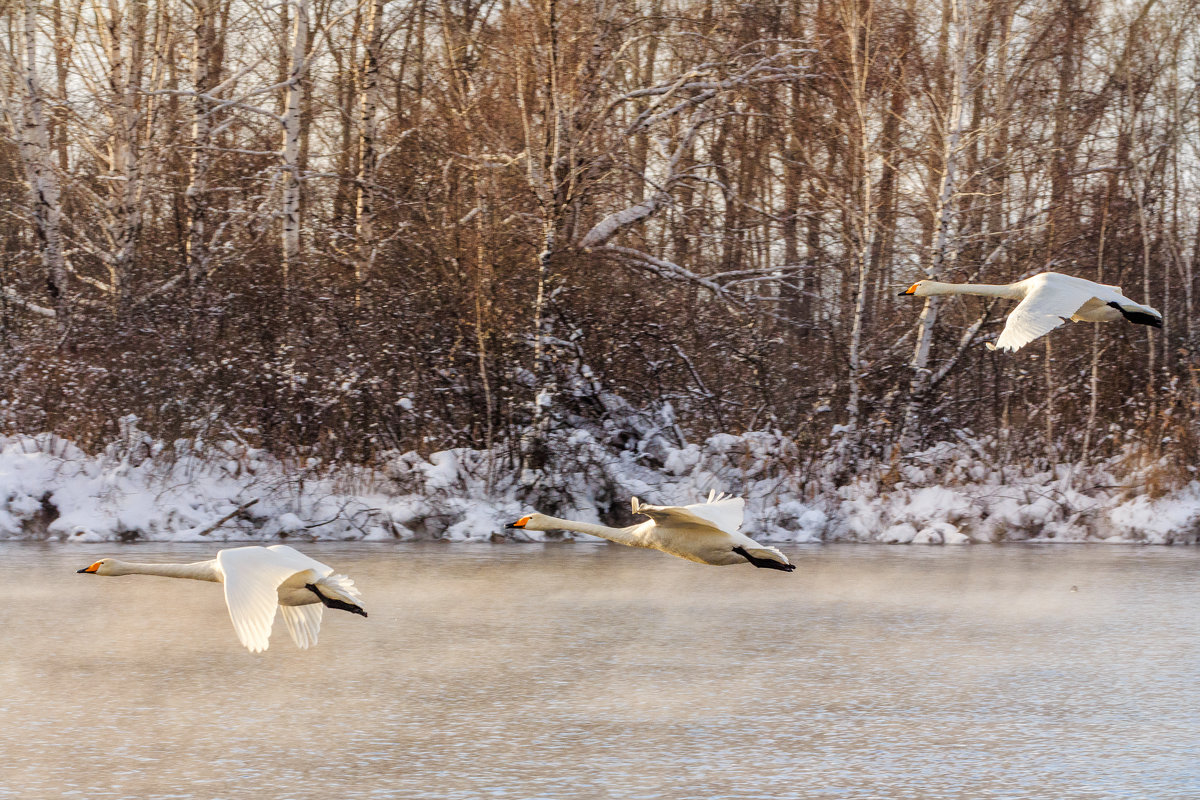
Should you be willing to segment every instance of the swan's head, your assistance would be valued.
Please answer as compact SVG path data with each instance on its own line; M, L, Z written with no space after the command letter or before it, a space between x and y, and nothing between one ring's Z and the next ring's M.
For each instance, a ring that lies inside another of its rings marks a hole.
M922 280L915 283L903 291L898 294L901 296L927 296L929 293L930 286L935 281L927 280Z
M95 562L89 566L76 571L80 573L102 575L112 575L116 560L109 558L105 558Z
M516 521L505 526L506 529L518 529L538 531L556 530L556 526L552 524L550 517L536 513L522 517Z

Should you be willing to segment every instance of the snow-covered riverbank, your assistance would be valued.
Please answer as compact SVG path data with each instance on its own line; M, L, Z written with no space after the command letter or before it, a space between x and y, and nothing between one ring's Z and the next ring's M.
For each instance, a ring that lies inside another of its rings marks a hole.
M0 538L75 541L239 541L283 538L488 541L508 535L502 526L531 508L520 497L538 497L541 510L580 519L627 523L629 495L657 503L694 503L714 488L747 498L746 530L760 540L778 542L851 541L926 544L1043 540L1172 543L1200 542L1200 481L1151 500L1134 482L1116 475L1117 464L1100 464L1085 470L1066 465L1042 472L988 465L976 441L941 444L908 458L900 468L864 468L847 485L835 486L829 463L802 459L793 442L775 433L712 436L702 442L675 446L658 437L639 451L614 452L581 430L559 442L573 454L550 475L520 474L505 457L467 449L393 455L379 469L286 463L236 441L157 443L128 423L120 438L99 455L88 455L66 441L48 435L0 437ZM219 527L213 525L253 500ZM546 534L517 532L520 537L542 537Z

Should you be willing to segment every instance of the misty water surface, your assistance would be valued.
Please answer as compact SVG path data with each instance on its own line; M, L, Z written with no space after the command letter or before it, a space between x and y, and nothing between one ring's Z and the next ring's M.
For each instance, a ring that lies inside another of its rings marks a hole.
M705 567L651 552L597 545L296 545L357 579L371 618L328 611L317 648L298 652L278 623L269 652L254 657L237 644L217 585L148 577L102 578L74 574L101 554L136 560L199 560L213 552L188 546L0 545L0 613L7 642L0 672L0 797L29 798L681 798L1200 798L1200 548L977 546L958 548L831 546L788 549L798 572Z

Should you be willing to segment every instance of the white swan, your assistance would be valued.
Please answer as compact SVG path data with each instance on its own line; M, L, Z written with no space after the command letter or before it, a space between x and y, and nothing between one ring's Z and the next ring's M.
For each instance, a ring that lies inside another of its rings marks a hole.
M1162 327L1162 315L1152 307L1134 302L1125 297L1120 288L1054 272L1044 272L1014 283L1002 285L978 284L953 284L927 280L917 281L900 295L928 296L962 294L997 297L1021 301L1010 314L1003 330L995 343L986 343L989 349L1014 351L1068 321L1104 322L1124 319L1137 324Z
M340 609L367 617L367 612L360 607L361 597L352 580L329 567L285 545L275 545L270 547L252 546L221 550L213 560L183 564L139 564L104 558L77 572L107 576L139 574L209 581L223 583L226 602L239 641L252 652L265 652L277 607L282 610L282 616L293 641L302 650L316 644L324 606Z
M790 572L796 569L777 548L761 545L737 530L742 524L744 499L710 493L707 502L678 507L667 507L642 504L636 497L632 498L633 513L651 517L646 521L622 529L556 518L536 513L522 518L504 527L540 531L560 529L581 532L629 546L655 549L692 561L713 565L752 564L756 567Z

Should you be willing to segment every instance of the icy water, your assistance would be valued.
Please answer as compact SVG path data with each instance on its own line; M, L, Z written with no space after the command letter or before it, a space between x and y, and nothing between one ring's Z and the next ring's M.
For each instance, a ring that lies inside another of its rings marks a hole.
M887 798L1200 798L1200 548L981 546L954 548L831 546L790 549L797 573L700 566L651 552L592 545L302 545L302 549L352 575L364 591L370 619L328 611L318 647L298 652L278 623L269 652L254 657L237 644L217 585L148 577L98 578L73 572L105 553L133 560L198 560L212 550L156 545L118 546L0 545L0 612L6 641L0 676L0 798L158 798L419 798Z

